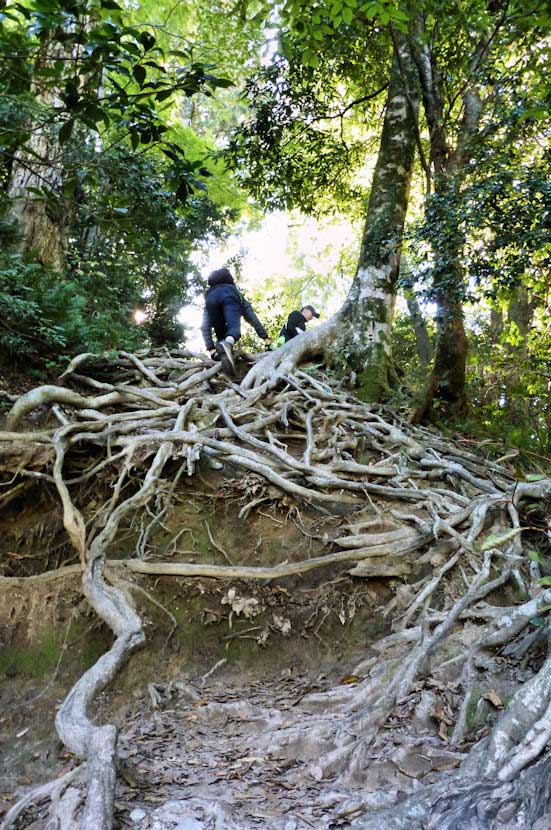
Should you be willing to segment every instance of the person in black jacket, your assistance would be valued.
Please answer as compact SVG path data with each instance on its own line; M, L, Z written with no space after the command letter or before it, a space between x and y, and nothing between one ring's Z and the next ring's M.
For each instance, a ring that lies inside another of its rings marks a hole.
M306 325L313 317L318 318L321 316L316 311L312 305L306 305L299 311L294 311L289 314L286 324L282 328L278 339L278 343L287 342L301 333L305 331Z
M227 268L222 268L212 272L207 279L209 287L205 295L205 305L201 329L206 348L214 359L220 359L225 356L234 371L235 366L232 350L233 345L238 341L241 335L240 323L242 316L252 326L257 334L266 344L270 344L270 337L254 312L252 306L243 296L236 286L233 277ZM212 332L213 328L217 339L215 345Z

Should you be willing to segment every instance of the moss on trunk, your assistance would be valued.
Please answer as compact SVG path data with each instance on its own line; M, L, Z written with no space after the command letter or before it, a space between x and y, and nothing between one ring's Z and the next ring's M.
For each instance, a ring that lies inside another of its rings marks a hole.
M416 142L419 94L416 70L406 40L402 37L396 43L391 70L384 121L378 157L368 204L357 271L341 313L341 318L344 322L336 349L345 356L347 368L356 371L360 378L360 392L366 400L379 400L387 394L390 362L390 332L393 319L404 224L407 209Z

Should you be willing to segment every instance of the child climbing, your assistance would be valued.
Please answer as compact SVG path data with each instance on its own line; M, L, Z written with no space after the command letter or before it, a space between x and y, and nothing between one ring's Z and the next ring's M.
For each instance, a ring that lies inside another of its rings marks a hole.
M253 327L257 335L269 346L270 338L267 332L257 317L249 301L245 299L235 284L234 278L227 268L221 268L212 272L207 279L209 287L205 295L205 305L201 329L206 348L214 359L226 359L232 371L236 371L232 348L241 336L240 322L242 317ZM212 333L213 328L217 339L215 345Z

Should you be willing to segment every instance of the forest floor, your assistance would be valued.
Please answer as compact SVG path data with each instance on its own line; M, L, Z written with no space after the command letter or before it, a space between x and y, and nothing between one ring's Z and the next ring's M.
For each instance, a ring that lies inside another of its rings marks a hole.
M88 378L73 370L74 384L101 392L91 398L51 384L17 399L0 435L0 566L0 814L9 828L133 827L145 830L300 830L307 827L403 830L498 830L550 827L551 660L548 651L551 482L540 474L519 480L504 463L431 430L409 425L399 412L363 405L336 381L319 374L283 377L283 388L246 392L220 376L220 367L177 353L138 357L123 354L113 365L100 362ZM118 732L116 786L113 758L93 741L112 723ZM105 810L112 791L112 816L82 824L87 803Z
M339 797L330 811L324 801L327 787L313 759L267 758L257 743L276 724L299 722L309 715L300 703L310 694L361 680L353 671L364 657L369 643L390 632L390 623L375 609L389 600L400 581L355 579L340 568L305 578L292 577L261 585L245 581L197 579L176 586L171 578L159 577L154 595L176 618L176 628L159 608L139 600L150 639L98 701L98 719L115 721L121 730L120 753L123 763L117 791L115 827L195 828L230 827L233 814L243 827L256 827L269 818L272 827L302 827L324 815L326 823L338 813ZM110 645L110 630L92 619L81 600L77 576L43 586L21 587L0 599L4 647L1 653L0 720L0 810L5 813L18 795L70 769L77 761L56 739L53 723L57 703L79 674ZM174 553L171 561L225 562L208 537L219 540L245 564L280 562L283 556L296 561L320 554L346 519L339 515L321 517L307 508L298 515L284 505L273 505L240 521L230 495L237 481L203 469L200 484L184 482L178 494L182 499L150 544L163 559L168 545L185 527L185 549ZM18 574L55 567L63 556L57 504L48 498L20 506L0 524L0 551L5 573ZM405 792L412 782L389 763L377 771L376 783L402 779L398 789ZM237 615L226 601L231 590L250 605ZM126 543L131 548L140 532L130 530ZM212 811L218 809L221 819L214 821Z

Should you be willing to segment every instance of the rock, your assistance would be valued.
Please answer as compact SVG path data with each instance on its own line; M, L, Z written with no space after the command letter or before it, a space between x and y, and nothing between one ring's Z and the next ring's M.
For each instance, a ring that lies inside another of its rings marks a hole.
M315 765L311 765L308 769L309 773L315 781L320 782L323 778L323 771L322 767Z
M135 822L139 822L146 817L146 812L140 808L134 808L130 813L129 817L131 821Z
M452 769L458 767L463 759L466 757L465 753L451 751L443 749L439 749L431 747L423 748L422 753L429 759L433 769L437 771L442 771Z
M385 761L372 763L363 773L362 786L362 800L367 793L374 793L391 790L403 793L411 793L413 783L410 776L407 776L397 769L394 763Z
M402 773L410 778L419 779L426 775L432 768L431 761L414 751L407 751L399 755L394 761L397 767Z

